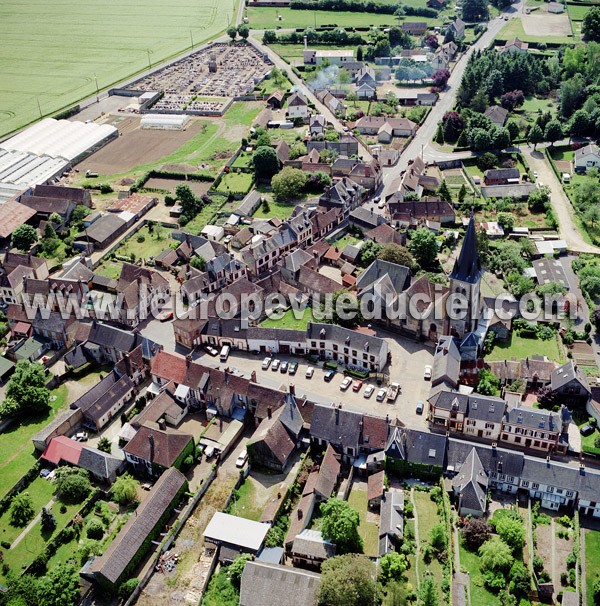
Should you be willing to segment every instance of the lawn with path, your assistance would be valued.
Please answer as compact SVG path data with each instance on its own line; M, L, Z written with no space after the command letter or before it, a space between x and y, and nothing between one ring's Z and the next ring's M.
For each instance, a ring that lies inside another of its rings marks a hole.
M36 0L25 3L14 0L3 0L2 7L3 52L0 58L0 81L6 84L0 92L0 136L40 118L40 113L48 115L96 93L97 88L108 88L117 82L190 48L192 41L196 46L226 30L238 2L217 0L174 0L167 4L158 0L140 0L125 7L116 0L99 3L91 0L66 0L59 5Z
M537 339L526 338L513 334L506 342L496 341L492 352L485 356L487 360L495 361L510 360L523 360L542 353L550 360L564 364L564 355L558 341L557 335L550 339L545 341L541 341Z
M180 245L177 241L171 238L172 230L161 227L153 227L153 233L150 233L149 227L146 225L137 232L126 239L116 251L116 255L129 257L133 254L135 259L154 257L163 251L171 247L171 245ZM140 238L144 240L139 242Z
M287 309L281 319L267 318L259 325L266 328L284 328L305 331L307 326L308 322L312 320L312 315L310 307L306 307L303 312L299 312L300 317L296 318L293 309Z
M38 454L35 450L31 441L32 436L38 432L50 422L67 404L67 387L63 385L50 393L56 398L50 402L49 412L38 415L28 415L17 421L0 434L0 498L36 463Z
M483 578L480 571L479 562L479 557L477 553L466 549L461 538L460 543L460 558L461 568L463 568L469 573L470 581L471 605L500 606L500 602L498 596L487 589L484 585Z

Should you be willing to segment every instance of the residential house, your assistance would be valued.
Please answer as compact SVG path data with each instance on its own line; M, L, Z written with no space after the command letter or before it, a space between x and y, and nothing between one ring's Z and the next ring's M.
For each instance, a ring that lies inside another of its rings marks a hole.
M431 382L433 388L441 385L450 390L456 389L459 381L461 358L459 350L453 337L449 336L443 336L439 338L436 346L433 361L433 365Z
M386 223L384 223L373 229L364 233L365 237L381 245L394 244L405 247L407 239L406 232L401 232L395 229Z
M309 115L309 109L307 101L303 94L299 93L292 93L287 102L287 109L286 113L287 117L293 120L298 119L306 120Z
M344 458L352 459L358 454L362 419L362 414L343 409L341 405L328 406L316 404L312 413L311 426L311 437L314 441L323 446L332 445L337 451L341 452Z
M349 223L364 230L370 230L374 229L385 222L384 217L378 213L374 213L373 208L369 210L363 207L359 207L350 212L349 217Z
M239 606L263 606L267 603L271 606L289 606L291 595L295 606L315 606L320 583L320 575L316 573L261 561L259 557L258 561L250 561L246 563L241 579Z
M404 520L404 492L400 490L389 490L384 492L380 505L379 546L378 553L379 557L396 550L400 547L403 538Z
M30 318L22 305L10 304L4 311L11 331L13 332L17 323L28 324L32 326L34 335L45 338L50 340L52 349L60 349L71 346L73 342L78 323L77 319L73 315L69 315L65 320L60 312L52 311L48 313L44 311L43 318L39 309L33 319Z
M335 556L335 545L325 539L320 530L315 530L305 529L296 536L291 547L291 557L294 566L317 570L319 570L323 562L327 559Z
M421 36L425 34L428 28L427 23L423 22L408 22L406 21L402 23L402 31L410 34L416 36Z
M183 494L187 489L187 480L177 469L170 469L161 476L149 492L143 497L134 514L130 517L104 552L102 556L96 557L82 569L81 575L96 581L102 586L113 591L117 589L122 582L130 578L133 569L139 562L140 556L143 556L150 547L152 542L164 528L174 508L179 502Z
M503 421L505 414L506 405L504 400L500 398L491 396L482 396L478 394L472 394L468 396L468 409L466 422L463 429L465 434L493 441L497 441L503 428Z
M309 135L312 137L317 136L324 135L326 127L326 120L324 116L320 114L314 114L309 117Z
M454 40L462 40L465 35L465 24L460 18L456 18L450 25L448 29L452 36Z
M523 53L528 51L529 44L518 39L519 38L515 38L505 42L504 46L500 50L501 53L509 52L514 53Z
M384 481L385 479L385 471L382 469L368 476L367 485L367 497L368 507L373 508L379 508L385 491Z
M439 476L444 468L446 458L447 436L396 426L391 429L385 451L386 459L386 468L394 470L404 475L419 477L432 477Z
M508 110L497 105L493 105L485 110L484 114L495 126L502 127L505 125L508 115ZM501 169L504 170L517 170L518 173L518 169ZM487 184L493 184L494 182L486 183Z
M342 285L338 282L321 273L312 269L305 265L299 269L297 287L301 292L318 299L322 298L327 294L332 294L340 290Z
M267 105L272 109L281 109L284 95L282 91L278 90L274 90L268 97L266 101Z
M591 392L586 374L571 359L565 364L556 369L552 374L550 384L553 392L562 400L568 404L584 404L588 402L591 396Z
M392 136L397 137L410 137L416 132L418 125L407 118L390 118L383 116L376 117L374 116L363 116L357 121L355 126L361 134L368 135L377 135L384 124L388 124L392 130Z
M575 151L574 162L576 172L586 172L588 168L596 167L600 167L600 149L597 145L591 143L582 147L581 147Z
M475 448L472 448L469 454L465 460L460 466L455 477L452 480L452 487L454 495L457 497L459 515L464 516L470 515L476 517L480 517L486 513L487 509L487 500L488 478L481 461Z
M7 251L4 256L0 265L0 299L7 304L14 304L21 303L21 296L23 291L26 278L34 278L38 280L46 280L48 277L48 267L45 259L34 256L30 254L24 254Z
M456 222L456 215L452 204L437 198L424 198L418 201L412 200L408 201L404 201L401 193L389 195L387 200L392 226L399 227L417 227L425 225L429 222L436 222L442 225L452 224Z
M561 507L573 506L576 502L579 479L579 470L566 464L525 456L520 481L520 487L533 499L539 499L542 507L551 510L557 510Z
M351 180L346 178L342 178L334 182L332 186L326 186L323 193L319 199L319 205L328 210L334 208L339 210L342 218L347 218L348 214L359 205L362 199L362 188ZM340 162L341 159L337 159L336 164ZM353 164L356 161L349 161Z
M180 469L186 457L194 454L194 440L191 435L170 429L164 430L146 425L142 425L134 436L123 448L127 462L132 465L136 473L153 477L159 476L166 470L173 467Z
M247 266L249 272L255 276L262 274L276 265L282 256L294 248L297 242L296 235L287 225L273 235L247 247L242 252L242 259Z
M341 49L325 50L316 50L305 48L303 54L303 58L304 64L313 65L320 65L326 62L330 65L337 65L344 68L346 64L354 62L354 51L352 50Z
M336 116L345 117L347 109L347 107L342 100L337 97L328 90L324 88L324 90L317 92L316 96L319 101Z

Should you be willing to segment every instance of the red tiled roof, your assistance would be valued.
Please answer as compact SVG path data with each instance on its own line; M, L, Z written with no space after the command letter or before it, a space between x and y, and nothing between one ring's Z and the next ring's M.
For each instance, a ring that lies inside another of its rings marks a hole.
M16 322L13 328L13 333L27 334L30 330L31 328L31 324L25 322L19 321L17 322Z
M162 350L153 358L151 366L151 374L157 376L162 379L173 381L178 384L182 383L187 373L187 365L185 357L178 354Z
M65 436L59 436L52 439L42 455L41 458L55 465L59 465L62 461L73 465L77 465L79 461L80 455L84 445Z
M368 448L377 449L382 449L386 446L388 434L388 423L385 418L366 416L363 417L363 437L362 444Z
M384 478L385 472L386 471L382 470L368 477L368 501L378 498L382 497L384 490Z

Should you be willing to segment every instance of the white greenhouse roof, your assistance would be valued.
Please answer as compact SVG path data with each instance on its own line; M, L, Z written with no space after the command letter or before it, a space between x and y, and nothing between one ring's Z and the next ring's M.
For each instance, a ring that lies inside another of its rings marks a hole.
M151 114L147 114L142 117L140 124L142 128L183 128L187 123L190 117L186 115L173 115Z
M203 536L210 541L217 543L224 543L241 547L254 551L258 551L263 543L270 526L266 524L227 514L220 512L216 512L203 533Z

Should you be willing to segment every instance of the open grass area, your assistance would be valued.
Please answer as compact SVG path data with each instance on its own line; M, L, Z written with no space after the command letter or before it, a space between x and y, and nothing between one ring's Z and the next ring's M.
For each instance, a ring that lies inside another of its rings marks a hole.
M525 101L523 105L520 109L525 112L536 112L536 113L540 111L544 112L548 111L552 111L556 109L556 104L553 100L545 98L539 98L532 95L528 95L525 99Z
M179 244L174 240L170 236L172 230L167 229L161 226L153 228L153 233L151 233L147 225L123 242L123 243L116 251L118 255L127 256L134 255L135 259L151 257L150 256L154 257L171 246L171 244ZM138 241L143 237L143 241Z
M584 5L568 4L568 11L571 21L582 21L589 10L591 6Z
M283 328L306 331L307 323L311 321L312 315L311 309L308 306L304 311L301 318L297 319L295 317L292 309L287 310L284 314L282 318L278 320L269 318L265 319L260 325L266 328Z
M549 360L564 363L564 356L558 342L558 336L546 341L541 341L537 339L525 338L514 334L505 342L497 341L492 352L486 356L487 360L497 361L514 359L519 360L543 353Z
M377 556L378 552L378 542L379 528L376 523L367 521L367 491L353 488L349 494L348 502L353 508L359 512L360 518L359 533L364 543L364 553L369 557Z
M469 573L470 579L470 592L472 604L480 604L488 606L500 606L500 602L497 595L489 591L484 585L479 566L479 557L477 553L469 551L464 547L461 540L460 551L460 558L461 568L463 568Z
M338 250L342 250L348 245L355 245L362 241L357 237L350 234L346 234L338 239L331 241L329 244L338 248Z
M254 219L268 219L274 217L284 220L289 218L294 209L295 204L282 203L272 200L268 200L268 209L266 212L262 204L257 209L253 215Z
M327 25L333 25L341 27L352 27L358 24L362 26L394 26L398 21L393 15L383 14L349 12L345 11L297 10L289 8L259 7L247 7L246 13L249 20L249 24L252 29L276 29L278 26L285 29L294 28L320 27ZM426 19L419 18L420 22Z
M231 172L223 176L216 190L225 194L233 193L236 194L246 194L252 187L254 180L253 174L249 173L241 173Z
M256 491L251 478L249 477L244 482L237 491L237 498L232 499L229 510L232 515L256 521L258 521L262 514L263 508L256 506L256 502L255 495Z
M59 5L36 0L24 4L16 0L5 0L2 4L3 52L0 58L0 79L4 84L0 93L0 136L39 118L41 113L48 115L96 93L96 82L100 89L106 88L127 77L148 68L149 61L154 65L190 47L192 39L195 45L214 37L227 28L234 11L236 0L198 0L175 0L167 4L158 0L139 0L125 9L117 0L109 0L100 4L91 0L67 0Z
M303 44L275 44L268 45L272 50L289 63L298 60L302 61L304 46ZM321 50L331 49L331 46L325 45L311 45L310 49Z
M50 402L50 408L48 413L40 415L28 415L13 423L7 430L0 434L0 498L33 466L37 459L37 455L30 438L51 421L67 404L67 387L63 385L51 393L56 398Z
M94 270L96 274L113 279L117 279L121 273L122 267L122 263L115 261L105 261Z
M225 197L213 196L211 203L204 206L199 214L192 220L184 226L186 232L196 235L198 236L203 228L212 221L213 216L217 213L226 201Z
M586 576L587 600L587 606L595 606L593 586L600 575L600 531L594 530L586 530L585 535Z
M576 44L576 39L572 36L537 36L527 34L524 30L521 19L511 19L501 30L496 37L496 41L504 42L512 39L516 37L522 41L530 43L561 44Z

